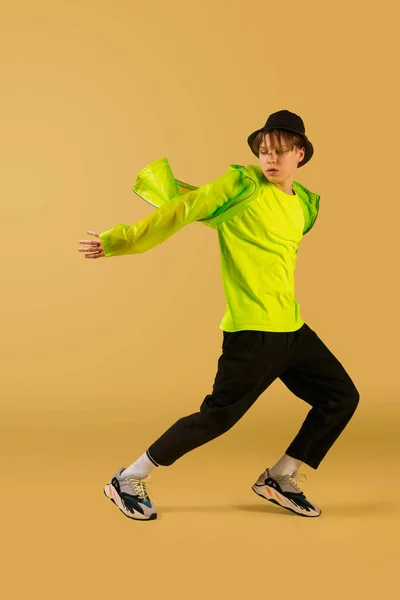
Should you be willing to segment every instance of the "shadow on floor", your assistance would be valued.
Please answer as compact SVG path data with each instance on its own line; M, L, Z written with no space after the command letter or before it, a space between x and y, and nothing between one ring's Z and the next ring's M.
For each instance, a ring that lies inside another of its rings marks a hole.
M160 514L165 513L179 512L184 513L226 513L240 511L258 513L267 513L297 517L298 515L290 511L266 501L263 505L246 504L234 505L219 505L215 506L205 505L161 506L157 505L157 509ZM378 517L390 514L400 513L400 506L390 502L375 501L371 502L362 502L351 504L334 504L321 506L322 512L321 516L359 517L372 516Z

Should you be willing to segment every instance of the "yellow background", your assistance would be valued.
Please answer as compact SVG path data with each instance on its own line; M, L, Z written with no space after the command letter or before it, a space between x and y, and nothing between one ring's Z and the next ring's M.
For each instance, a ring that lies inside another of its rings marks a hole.
M2 586L7 598L75 599L123 597L203 598L269 596L308 598L371 598L397 590L396 557L399 529L399 415L398 224L400 215L398 184L398 34L394 3L247 2L129 2L24 0L3 5L0 23L1 237L1 336ZM274 465L297 432L309 409L277 380L235 427L219 438L183 457L172 466L156 469L148 487L160 517L144 524L126 519L105 497L102 489L119 466L128 466L175 420L196 410L211 390L223 338L218 326L225 308L216 232L195 222L146 254L88 260L78 249L80 239L95 239L85 233L141 220L155 209L130 191L138 173L147 163L167 155L176 178L199 186L223 174L230 164L258 164L247 144L247 135L264 124L269 114L283 108L301 115L316 154L297 174L296 179L321 196L319 220L300 246L296 274L296 296L304 319L344 365L362 396L355 416L317 470L304 465L307 481L300 484L307 496L324 510L320 519L304 519L256 497L250 488L265 467Z

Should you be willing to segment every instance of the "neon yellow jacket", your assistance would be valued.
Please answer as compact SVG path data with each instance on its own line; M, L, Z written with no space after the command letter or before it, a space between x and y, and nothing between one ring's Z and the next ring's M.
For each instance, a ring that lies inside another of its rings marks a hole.
M151 215L131 225L120 224L111 229L101 232L99 237L106 257L118 256L145 252L162 243L189 223L197 221L216 229L223 223L245 210L258 196L262 189L263 175L261 166L255 165L244 166L231 164L227 172L213 181L199 187L180 181L174 177L167 157L152 162L141 170L132 189L137 195L157 208ZM310 191L294 180L292 186L300 199L304 217L304 235L311 229L318 215L320 195Z
M189 223L197 221L218 230L223 287L227 303L225 312L219 327L224 331L252 330L285 332L298 330L304 322L301 316L299 303L294 298L294 276L298 246L304 234L310 230L317 217L320 197L294 180L292 186L296 195L285 194L265 178L259 165L230 165L229 170L216 180L199 187L174 179L167 157L148 164L140 173L132 190L138 195L157 208L151 215L132 225L121 224L99 235L106 256L114 256L144 252L161 243Z

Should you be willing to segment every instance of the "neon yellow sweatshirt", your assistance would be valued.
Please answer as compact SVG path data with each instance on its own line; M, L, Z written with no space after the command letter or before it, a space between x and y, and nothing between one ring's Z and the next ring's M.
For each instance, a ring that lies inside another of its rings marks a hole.
M134 192L157 208L151 215L132 225L119 224L112 229L100 233L100 240L106 257L144 252L163 242L187 224L197 221L218 230L223 288L227 304L225 312L219 327L224 331L253 330L283 332L296 331L304 323L294 293L294 276L298 247L303 235L311 229L318 215L320 196L308 190L295 180L292 185L295 195L286 194L269 182L258 165L230 165L229 170L216 180L199 187L182 182L174 177L167 158L161 158L147 165L139 174L133 188Z

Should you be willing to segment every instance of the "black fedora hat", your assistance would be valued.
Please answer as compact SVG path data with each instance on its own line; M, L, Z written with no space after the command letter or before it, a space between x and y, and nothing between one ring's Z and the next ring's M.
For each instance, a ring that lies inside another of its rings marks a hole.
M305 165L311 158L314 152L313 146L305 134L305 127L301 117L287 110L281 110L270 115L263 127L253 132L248 138L248 143L254 155L258 157L257 153L252 149L252 143L257 134L262 131L266 133L268 131L275 128L291 131L298 134L304 139L305 155L302 161L297 164L298 168Z

